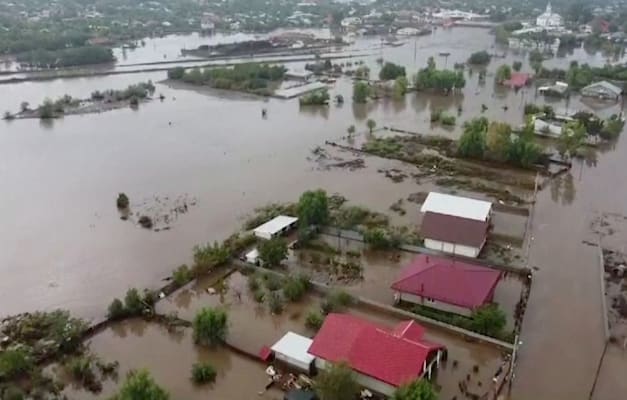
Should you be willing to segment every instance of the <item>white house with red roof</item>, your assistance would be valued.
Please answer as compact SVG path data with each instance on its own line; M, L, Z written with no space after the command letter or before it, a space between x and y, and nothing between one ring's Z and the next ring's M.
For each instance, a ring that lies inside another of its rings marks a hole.
M502 276L501 272L487 267L451 259L421 254L402 270L398 279L390 286L395 292L395 299L422 305L462 315L468 316L477 308L492 302L496 287Z
M308 352L316 358L315 362L318 369L325 369L332 363L346 362L354 371L359 384L373 391L390 396L397 387L422 377L430 377L446 351L444 346L424 340L425 329L412 320L404 321L393 327L382 326L352 315L331 313L326 318L321 328L313 340Z

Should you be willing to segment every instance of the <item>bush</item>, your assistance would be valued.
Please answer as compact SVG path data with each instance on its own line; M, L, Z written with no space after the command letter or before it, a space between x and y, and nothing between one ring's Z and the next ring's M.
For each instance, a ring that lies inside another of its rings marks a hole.
M217 373L214 367L208 362L202 363L193 364L191 373L192 381L197 384L204 384L214 382L216 378Z
M365 243L369 244L370 247L374 249L387 249L395 247L399 244L392 238L386 230L379 228L370 228L363 233L363 239Z
M182 67L176 67L167 71L169 72L167 72L168 79L177 80L181 80L185 74L185 69Z
M327 88L323 88L314 91L310 93L306 94L299 98L299 103L301 106L318 105L327 105L330 98Z
M247 280L248 288L251 292L254 292L258 290L260 286L257 276L253 274L253 275L248 276Z
M439 122L442 115L442 111L440 110L432 110L430 116L430 120L432 123Z
M258 289L253 292L253 298L257 303L261 303L264 301L265 297L263 290L259 289Z
M524 114L527 115L532 115L540 113L541 109L536 105L532 103L526 103L524 107Z
M125 317L127 314L127 312L121 300L117 298L115 298L109 306L108 309L107 318L112 319L117 319Z
M227 313L223 310L215 308L202 308L197 314L193 322L194 338L195 342L202 345L214 345L225 342L228 332L228 318Z
M324 315L328 315L330 313L340 311L346 307L352 304L354 300L352 296L348 293L344 291L340 290L329 294L321 304L321 310Z
M442 125L449 126L453 126L456 124L456 120L455 116L450 115L446 114L442 114L440 117L440 121Z
M129 200L128 196L124 193L119 193L118 198L117 196L116 204L118 209L127 209L129 206Z
M31 371L34 366L32 358L22 347L18 349L10 349L0 352L0 381L7 380L11 380Z
M472 321L472 329L477 332L489 336L496 337L501 334L506 324L506 314L495 304L491 304L480 307L473 312L471 317Z
M355 103L366 103L371 92L371 88L367 83L363 82L355 82L353 86L353 94L352 98Z
M268 305L271 312L276 315L281 314L284 308L283 300L280 295L276 292L270 292L268 296Z
M184 285L190 281L193 277L192 272L189 267L185 263L176 269L173 273L173 280L176 285L180 287Z
M286 300L293 302L300 301L307 292L307 287L303 280L296 278L290 277L286 279L283 288L283 294Z
M270 291L276 291L280 289L281 288L283 284L282 279L280 276L273 274L266 274L264 277L264 281L266 288Z
M324 321L324 318L320 312L316 310L311 310L307 315L305 322L306 327L315 331L318 331L321 327Z

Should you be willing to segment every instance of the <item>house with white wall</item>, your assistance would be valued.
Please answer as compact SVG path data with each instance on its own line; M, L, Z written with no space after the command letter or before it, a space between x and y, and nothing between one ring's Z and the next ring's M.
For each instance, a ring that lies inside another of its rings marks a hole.
M434 192L430 192L421 208L423 215L420 231L421 235L424 239L424 246L430 249L453 254L476 258L487 241L492 209L492 203L485 201Z

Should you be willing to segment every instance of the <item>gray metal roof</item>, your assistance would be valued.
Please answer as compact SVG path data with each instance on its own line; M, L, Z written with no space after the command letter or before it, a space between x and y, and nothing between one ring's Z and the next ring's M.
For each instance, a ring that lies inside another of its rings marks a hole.
M600 81L591 84L583 88L582 91L586 91L593 90L599 87L612 92L616 94L616 95L620 95L621 94L623 90L619 87L607 81Z

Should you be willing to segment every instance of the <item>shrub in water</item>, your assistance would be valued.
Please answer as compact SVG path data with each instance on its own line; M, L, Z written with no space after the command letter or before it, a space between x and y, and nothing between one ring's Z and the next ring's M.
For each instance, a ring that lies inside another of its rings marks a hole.
M214 382L216 378L217 374L216 369L210 364L206 362L202 363L197 363L192 366L192 379L194 383L198 384L202 384Z

